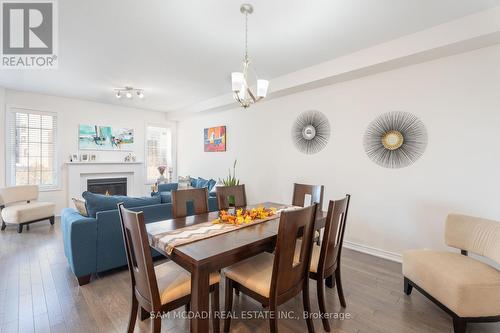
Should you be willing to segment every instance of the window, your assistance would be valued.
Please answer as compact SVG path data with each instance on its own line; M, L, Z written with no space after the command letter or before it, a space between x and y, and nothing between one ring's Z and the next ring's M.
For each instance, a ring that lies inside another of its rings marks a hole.
M40 190L54 189L58 187L56 154L55 145L56 141L57 121L56 115L52 113L16 108L10 108L7 114L7 139L7 160L6 158L7 181L9 185L39 185Z
M146 174L148 183L154 183L160 175L157 168L160 166L167 166L164 176L168 179L168 170L172 168L172 133L170 128L158 126L147 126L146 131Z

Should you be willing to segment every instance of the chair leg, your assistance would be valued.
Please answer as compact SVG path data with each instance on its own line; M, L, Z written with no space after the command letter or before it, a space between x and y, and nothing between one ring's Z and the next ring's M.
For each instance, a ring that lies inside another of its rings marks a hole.
M4 221L2 221L1 229L2 231L6 229L6 225Z
M408 278L404 277L404 292L406 295L410 295L412 291L413 287L410 283Z
M50 224L53 225L54 225L55 221L55 217L53 216L52 215L49 219Z
M224 332L227 333L230 331L231 316L228 314L232 311L233 293L233 289L232 280L231 280L227 278L225 280L225 315L226 317L224 321Z
M23 225L21 224L19 225L18 226L18 233L22 233L23 229Z
M190 303L187 303L185 306L185 312L188 313L190 312Z
M342 286L341 277L340 267L339 266L335 272L335 278L337 286L337 289L341 306L345 308L346 307L346 303L344 295Z
M155 317L153 320L153 328L152 332L155 333L160 333L161 331L161 317Z
M138 302L135 296L133 294L132 297L132 301L130 315L129 322L127 330L128 333L133 333L136 321L138 310L139 307Z
M461 318L457 317L454 317L453 319L453 323L454 333L465 333L466 331L466 326L467 324L465 320Z
M335 285L335 281L333 275L328 276L325 280L326 286L331 289L333 289Z
M278 315L277 310L276 303L271 301L271 302L269 305L269 312L270 310L269 316L270 332L272 333L276 333L278 332L277 317Z
M326 318L325 313L326 313L325 298L325 285L323 279L319 279L315 282L317 282L317 291L319 308L322 320L323 327L326 332L330 332L330 327L328 318Z
M144 308L140 307L140 317L141 321L143 321L149 318L150 318L150 312L146 311Z
M219 313L218 313L220 309L219 306L219 284L216 284L212 293L212 317L213 331L216 332L220 332L220 324Z
M314 325L311 316L311 309L309 295L309 283L308 279L306 280L304 284L302 294L303 302L304 312L306 316L306 321L309 333L314 333Z

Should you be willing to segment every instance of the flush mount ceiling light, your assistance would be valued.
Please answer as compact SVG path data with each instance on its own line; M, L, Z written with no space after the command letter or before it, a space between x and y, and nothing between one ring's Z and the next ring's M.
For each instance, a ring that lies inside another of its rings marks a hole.
M124 95L127 99L131 99L135 96L134 95L138 97L139 99L143 99L145 97L143 89L139 89L131 87L126 87L122 88L118 88L114 89L115 93L115 97L120 100Z
M269 84L269 80L258 79L254 69L250 67L250 60L248 56L248 15L253 13L253 6L249 4L242 4L240 8L240 12L245 15L245 52L242 67L242 72L235 72L231 73L233 97L243 108L248 108L251 104L255 103L264 98L267 94ZM250 89L250 85L256 83L257 91L256 93ZM252 77L255 81L249 82L249 70L253 73Z

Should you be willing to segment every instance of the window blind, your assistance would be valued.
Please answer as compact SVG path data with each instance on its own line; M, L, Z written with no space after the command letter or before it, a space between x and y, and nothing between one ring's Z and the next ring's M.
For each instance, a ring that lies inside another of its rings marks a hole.
M146 131L146 171L148 183L153 183L160 175L157 168L162 165L169 167L172 167L172 136L170 128L166 127L152 126L147 126ZM168 168L165 174L166 178L168 175Z
M39 185L40 190L58 188L58 182L56 150L57 118L55 114L51 113L19 108L10 108L7 113L6 131L7 151L6 167L7 173L7 181L9 185Z

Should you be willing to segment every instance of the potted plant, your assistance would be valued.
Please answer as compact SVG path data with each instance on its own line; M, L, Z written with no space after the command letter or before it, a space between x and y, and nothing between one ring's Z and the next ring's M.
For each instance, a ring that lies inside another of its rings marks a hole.
M237 162L237 160L235 160L233 166L233 171L232 173L230 168L229 173L227 177L221 180L219 177L219 179L224 185L225 186L234 186L239 185L240 181L235 177L235 170ZM230 206L234 206L235 204L235 197L233 196L229 196L228 201L228 202Z

